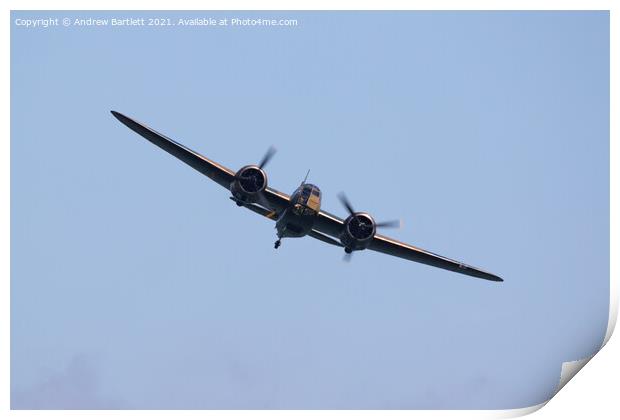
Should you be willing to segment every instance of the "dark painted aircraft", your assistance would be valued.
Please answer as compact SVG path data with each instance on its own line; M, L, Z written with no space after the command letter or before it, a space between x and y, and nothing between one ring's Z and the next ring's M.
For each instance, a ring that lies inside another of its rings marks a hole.
M280 246L282 238L291 238L302 237L307 235L331 245L344 248L345 257L350 257L352 252L367 249L471 276L493 281L503 281L500 277L485 271L378 234L376 228L393 227L399 222L376 222L370 214L356 211L343 193L338 197L349 214L344 220L321 209L321 192L318 187L305 181L289 196L268 186L268 180L264 167L274 155L276 149L270 148L258 165L247 165L235 172L199 154L142 124L116 111L110 111L119 121L149 141L213 180L232 193L231 199L239 206L244 207L275 222L277 233L276 249Z

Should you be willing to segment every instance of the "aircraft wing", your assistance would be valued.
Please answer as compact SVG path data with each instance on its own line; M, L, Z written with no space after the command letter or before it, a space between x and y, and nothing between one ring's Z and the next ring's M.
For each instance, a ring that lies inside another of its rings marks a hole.
M207 158L160 133L122 114L115 111L110 112L122 123L149 141L187 164L216 182L228 190L234 178L235 173L231 170L210 160Z
M216 182L228 190L235 177L235 172L209 159L173 140L141 123L115 111L111 111L112 115L129 128L160 148L179 159ZM290 197L286 194L280 192L272 188L268 187L265 191L264 195L267 199L272 209L279 211L287 207Z
M471 276L493 281L502 282L503 280L498 276L460 262L433 253L420 248L415 247L381 235L377 234L367 248L375 251L395 256L416 262Z
M416 262L475 277L498 282L504 281L501 278L495 275L452 259L444 257L414 246L406 244L379 234L376 234L367 249L394 256ZM344 224L343 219L327 212L321 211L316 220L314 228L318 231L336 238L340 237Z

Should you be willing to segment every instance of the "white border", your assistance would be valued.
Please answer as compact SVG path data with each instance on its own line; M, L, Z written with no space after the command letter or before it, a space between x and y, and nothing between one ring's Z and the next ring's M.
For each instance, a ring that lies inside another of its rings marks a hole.
M396 0L347 2L341 0L329 1L325 0L288 2L280 0L243 1L153 0L148 2L133 0L118 0L81 2L76 0L60 0L51 5L49 1L8 0L3 2L4 16L0 43L3 55L10 63L10 10L610 10L611 87L610 116L618 115L618 86L616 81L618 72L618 9L613 1L556 0L488 1L403 1ZM10 198L10 95L6 95L1 118L5 139L2 143L0 182L3 197L7 197L6 205L2 205L2 232L5 238L0 263L3 268L3 290L0 307L4 310L0 324L1 338L0 354L6 373L0 383L0 408L4 418L44 417L49 418L72 417L95 417L112 414L121 418L127 418L145 414L151 417L161 418L170 416L200 418L206 415L227 418L251 417L256 418L314 418L319 415L331 418L363 417L386 418L504 418L520 416L534 412L546 404L511 410L439 411L418 410L414 411L292 411L107 411L9 411L10 394L10 355L9 351L10 329ZM618 345L614 345L614 353L606 352L607 365L599 368L597 376L590 372L590 386L586 388L600 395L599 389L607 392L607 400L599 401L598 413L618 413L618 404L613 396L617 391L618 377L606 378L607 371L618 373ZM618 311L618 266L613 257L618 251L618 224L612 215L610 222L611 233L610 248L611 262L610 307L609 322L603 345L607 344L614 330ZM617 180L618 172L613 163L618 162L617 121L612 117L610 121L611 148L610 153L610 215L618 214ZM588 355L583 360L564 363L558 391L595 355ZM565 400L564 412L557 404L554 412L564 418L577 418L573 409L580 399L588 400L587 390L582 392L587 395L574 396L569 402ZM10 69L8 64L1 68L6 93L10 91ZM607 408L600 409L600 404L608 404Z

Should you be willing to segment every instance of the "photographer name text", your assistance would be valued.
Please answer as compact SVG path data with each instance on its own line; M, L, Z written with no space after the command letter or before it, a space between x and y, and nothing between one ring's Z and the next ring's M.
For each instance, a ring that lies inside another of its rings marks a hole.
M276 27L280 26L293 27L300 25L297 19L280 19L233 17L231 18L221 18L205 17L193 18L145 17L134 17L100 18L91 17L87 18L66 18L51 18L29 19L18 18L14 20L15 26L32 29L39 28L44 29L58 27Z

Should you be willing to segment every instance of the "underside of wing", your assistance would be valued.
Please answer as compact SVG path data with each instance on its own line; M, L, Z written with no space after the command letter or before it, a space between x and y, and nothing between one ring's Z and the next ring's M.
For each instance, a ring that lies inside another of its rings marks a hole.
M269 207L274 209L280 212L284 210L289 205L290 199L289 195L276 190L268 186L263 193L269 203Z
M344 220L330 213L321 210L318 215L315 222L314 227L315 230L324 234L337 238L341 236L344 225Z
M498 276L493 274L465 264L401 242L395 240L381 235L375 235L368 248L375 251L395 256L420 263L467 275L488 280L500 282L504 280Z
M321 233L313 229L308 234L308 235L325 243L339 247L343 247L343 246L340 242L336 240L331 237Z
M150 128L143 124L115 111L110 111L118 120L129 128L160 148L184 162L190 166L213 180L228 190L231 183L234 179L235 173L229 169L207 158L160 133Z
M241 203L242 206L254 212L271 220L277 220L277 214L275 211L266 209L258 205L257 205L250 203Z

